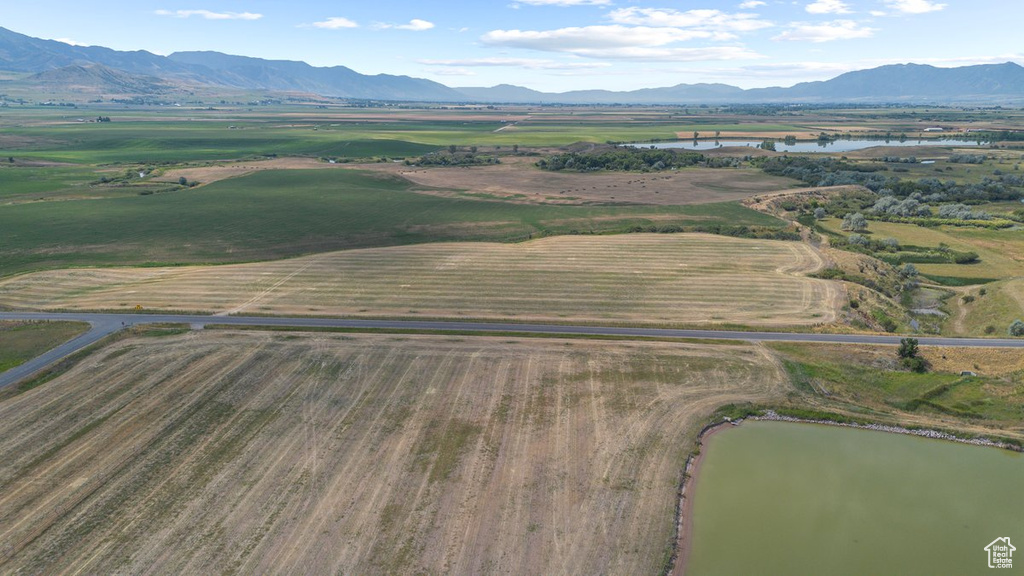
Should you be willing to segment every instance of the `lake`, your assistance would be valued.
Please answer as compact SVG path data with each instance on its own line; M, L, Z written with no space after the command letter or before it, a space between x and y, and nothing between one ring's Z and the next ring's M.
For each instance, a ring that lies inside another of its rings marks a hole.
M704 446L705 455L693 494L693 540L686 574L696 576L750 574L819 574L842 575L887 574L988 574L986 547L997 538L1008 537L1019 550L1013 569L1024 573L1024 455L1004 450L867 430L781 422L747 422L709 437Z
M798 142L791 145L786 145L780 140L776 141L776 151L797 153L801 152L820 153L832 153L854 151L876 146L899 147L928 146L945 146L972 147L980 146L977 141L951 139L947 140L907 140L903 142L896 140L885 141L879 140L851 139L849 140L838 140L822 143L815 141ZM681 141L650 143L635 143L629 145L640 148L654 147L661 149L683 149L696 151L709 150L720 147L758 147L763 140L699 140L695 141Z

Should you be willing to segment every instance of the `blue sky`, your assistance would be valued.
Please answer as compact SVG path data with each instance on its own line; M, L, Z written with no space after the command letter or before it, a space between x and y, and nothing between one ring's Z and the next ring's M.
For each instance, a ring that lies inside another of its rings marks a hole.
M302 60L318 66L344 65L363 73L405 74L433 79L452 86L487 86L506 82L547 91L597 88L623 90L700 82L721 82L745 87L787 86L800 81L828 79L845 71L901 62L913 62L947 66L1014 61L1024 64L1024 45L1019 36L1024 7L1022 0L739 0L725 2L701 0L570 0L329 2L316 0L137 0L127 4L121 0L49 0L44 3L10 2L0 15L0 26L32 36L125 50L145 49L162 55L181 50L210 50L264 58Z

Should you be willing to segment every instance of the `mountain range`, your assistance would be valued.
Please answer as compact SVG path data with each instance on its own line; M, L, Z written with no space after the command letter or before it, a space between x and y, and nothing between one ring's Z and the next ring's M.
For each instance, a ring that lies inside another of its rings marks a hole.
M276 92L297 92L332 97L367 100L504 103L617 104L868 103L1024 103L1024 67L1014 63L944 68L915 64L898 64L846 73L826 81L800 83L788 88L743 89L725 84L682 84L670 87L627 91L585 90L560 93L546 93L512 85L454 88L426 79L383 74L365 75L343 66L315 67L304 62L262 59L211 52L177 52L165 57L145 51L119 51L97 46L74 46L62 42L35 38L0 28L0 70L21 74L16 79L0 80L0 90L14 85L42 90L61 88L75 93L155 95L201 87Z

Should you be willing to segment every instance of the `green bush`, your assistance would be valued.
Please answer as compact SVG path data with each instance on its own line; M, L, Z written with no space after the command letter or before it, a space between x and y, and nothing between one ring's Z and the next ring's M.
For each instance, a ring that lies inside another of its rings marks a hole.
M927 371L927 365L925 360L920 357L909 357L902 360L903 365L910 370L916 373L923 373Z
M1011 336L1018 337L1024 336L1024 324L1021 320L1017 319L1010 325L1009 329L1009 333Z
M919 351L919 341L915 338L902 338L897 352L897 356L904 359L915 358Z

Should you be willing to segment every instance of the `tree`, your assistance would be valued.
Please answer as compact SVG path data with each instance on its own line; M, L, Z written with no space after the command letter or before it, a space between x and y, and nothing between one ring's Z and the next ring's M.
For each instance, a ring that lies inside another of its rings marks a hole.
M903 338L897 351L897 355L905 367L916 373L923 373L927 371L927 365L925 359L918 356L919 351L918 340L914 338Z
M819 207L814 210L814 218L819 220L823 219L827 216L827 212L823 207Z
M902 338L897 352L897 356L902 359L915 358L919 351L919 341L915 338Z
M514 153L518 153L519 145L517 144L513 144L512 148L513 152Z
M178 178L178 184L182 186L186 186L187 185L187 181L186 177L182 176Z
M911 263L906 263L903 267L900 272L904 276L908 278L912 278L918 276L919 272L915 266Z
M448 149L449 153L453 154L455 153L457 148L456 147L455 145L449 145Z
M1018 319L1011 323L1009 329L1009 333L1011 336L1018 337L1024 336L1024 322Z
M844 217L841 227L842 230L858 231L857 232L866 230L868 227L867 219L860 212L848 214Z
M760 145L760 149L771 151L776 151L775 140L764 140Z

